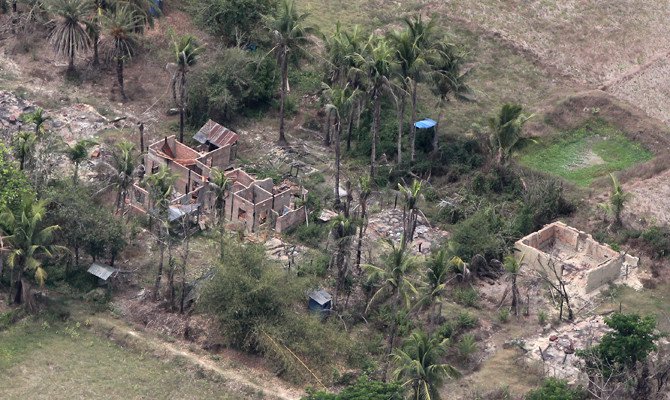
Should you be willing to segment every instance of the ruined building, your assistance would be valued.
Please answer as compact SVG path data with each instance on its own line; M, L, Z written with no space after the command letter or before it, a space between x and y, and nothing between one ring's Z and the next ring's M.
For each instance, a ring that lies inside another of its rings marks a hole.
M572 288L582 293L587 294L617 279L630 268L636 267L639 259L623 253L617 252L608 245L597 242L591 235L568 226L561 222L554 222L516 242L517 257L523 264L541 272L545 272L549 277L554 278L554 269L559 277L570 284Z
M196 212L209 213L214 205L214 197L209 188L209 179L212 167L224 170L231 183L225 203L225 219L248 232L255 232L260 229L267 228L282 232L305 221L306 215L305 208L297 206L296 201L305 197L308 192L287 180L275 186L270 178L259 180L238 168L232 169L239 135L210 120L195 134L194 139L202 144L195 149L177 141L175 136L170 136L150 145L144 160L145 172L149 175L157 172L162 165L166 166L177 176L175 188L169 209L170 222ZM133 185L130 201L131 209L145 214L151 207L150 194L140 181Z

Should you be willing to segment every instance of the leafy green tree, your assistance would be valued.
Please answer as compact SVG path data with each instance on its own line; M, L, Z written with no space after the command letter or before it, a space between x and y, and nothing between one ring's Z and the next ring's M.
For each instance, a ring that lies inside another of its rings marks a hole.
M231 182L223 170L216 168L212 168L210 176L210 187L214 195L215 200L214 202L214 206L217 218L219 224L223 224L225 213L225 209L226 205L225 201L230 190Z
M381 120L381 104L383 93L390 89L390 78L394 64L393 51L387 41L383 38L371 35L368 40L361 53L356 53L352 57L356 64L353 72L358 72L365 76L367 80L368 95L373 104L373 118L371 130L371 155L370 176L373 181L376 173L376 147L379 139L379 135Z
M446 352L448 339L439 339L435 337L430 337L422 332L414 332L403 344L402 349L398 349L392 354L397 368L394 372L395 378L411 391L411 398L417 400L439 400L440 398L438 390L442 382L448 377L455 378L461 375L454 367L441 361Z
M321 391L313 392L302 398L302 400L403 400L403 389L398 382L383 382L372 380L367 377L362 376L352 385L346 387L339 394L334 394Z
M29 131L19 131L16 136L13 144L15 157L19 160L19 170L23 171L26 166L29 165L35 150L37 142L37 138L33 132Z
M236 46L240 47L248 43L255 44L262 39L261 35L262 21L264 15L270 15L274 13L277 7L277 0L203 0L194 4L195 10L195 19L203 28L220 37L227 46Z
M605 324L613 330L606 333L597 345L585 350L578 351L577 355L585 360L585 368L590 375L596 374L601 375L606 379L618 374L628 371L632 371L636 367L637 363L646 361L649 354L657 349L656 341L663 335L656 332L656 319L652 316L641 316L637 314L630 314L617 313L605 318Z
M124 2L120 2L113 11L107 12L103 14L102 23L103 30L106 36L106 45L109 59L116 62L116 73L119 90L122 100L127 100L124 84L124 64L130 60L137 50L138 36L144 27L146 21L146 17L134 7Z
M196 38L190 35L184 35L173 41L173 46L177 68L177 72L173 78L171 84L173 99L179 108L180 117L179 124L180 130L179 141L183 143L186 104L187 100L187 82L186 80L187 72L196 64L198 57L204 49L198 45Z
M525 400L585 400L589 398L589 393L580 387L571 388L566 381L555 378L547 378L539 388L532 390L526 395Z
M48 276L43 264L45 260L52 257L57 252L68 251L64 247L53 244L53 235L60 228L55 225L45 227L42 223L46 214L46 201L37 201L32 197L25 197L19 210L13 211L6 207L0 210L0 230L5 234L5 241L9 243L9 249L7 261L11 271L10 284L10 302L14 296L14 302L21 304L30 312L35 311L35 305L33 300L30 277L42 287ZM19 284L16 295L12 292L15 284Z
M0 143L0 209L7 208L12 211L16 211L20 208L23 197L34 196L34 192L29 181L24 173L18 169L7 148L3 143Z
M77 141L74 145L68 146L65 152L67 156L74 165L73 178L73 182L76 186L78 182L78 175L80 164L86 160L89 156L89 149L98 143L93 140L82 139L84 140Z
M53 47L57 55L67 57L68 61L67 76L74 76L76 72L74 61L75 57L78 52L88 51L90 47L90 39L87 33L85 24L87 17L92 13L92 5L89 1L71 0L52 0L49 4L49 11L56 16L54 22L54 26L49 35L49 41Z
M306 25L305 22L308 16L306 13L300 14L296 8L294 0L281 0L277 12L276 16L266 16L266 25L272 36L274 44L273 51L277 58L280 69L281 84L280 91L280 119L278 144L284 147L288 143L285 136L285 103L288 90L288 68L289 58L296 62L307 56L307 52L306 48L311 42L310 35L314 33L315 29Z
M495 162L500 167L505 167L509 162L512 152L525 141L522 130L524 125L532 116L526 116L522 114L523 106L516 104L504 104L496 117L489 118L489 127L491 131L490 138L490 144L495 154Z
M100 174L102 179L108 182L109 186L113 187L117 190L116 206L117 212L119 209L123 213L125 206L127 196L130 189L133 184L133 176L137 163L137 158L134 152L134 144L125 140L118 143L112 152L109 162L104 162L99 164L101 169L105 170Z

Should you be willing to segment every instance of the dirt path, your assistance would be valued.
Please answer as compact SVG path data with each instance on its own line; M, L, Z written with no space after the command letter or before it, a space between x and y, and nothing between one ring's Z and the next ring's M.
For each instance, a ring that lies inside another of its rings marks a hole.
M122 321L103 314L87 315L83 313L73 314L74 319L79 321L97 334L104 336L120 345L142 353L147 352L166 362L183 361L189 367L202 371L211 379L221 382L233 392L238 393L246 398L257 398L283 400L299 400L303 393L300 389L290 387L277 378L245 367L224 357L216 361L211 354L202 354L189 348L188 344L180 341L167 342L146 332L133 328Z

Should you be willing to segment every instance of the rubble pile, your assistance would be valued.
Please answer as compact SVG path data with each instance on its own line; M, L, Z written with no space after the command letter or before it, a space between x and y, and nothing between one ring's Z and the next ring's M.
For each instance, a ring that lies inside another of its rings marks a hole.
M388 239L398 243L401 239L403 234L403 212L401 208L384 210L370 218L368 228L368 233L372 239ZM448 238L448 232L439 229L430 225L423 216L419 216L415 232L414 238L411 244L412 250L418 253L428 254L434 246L438 246Z

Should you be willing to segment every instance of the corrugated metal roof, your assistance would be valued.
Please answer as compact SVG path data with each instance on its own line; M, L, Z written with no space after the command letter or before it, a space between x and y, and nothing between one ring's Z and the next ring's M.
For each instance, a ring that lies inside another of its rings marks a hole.
M332 300L332 296L327 292L323 290L318 290L309 294L309 297L320 305L322 306L326 304L328 302Z
M236 133L209 119L208 122L194 135L194 139L200 143L204 144L206 143L210 143L218 147L223 147L227 145L235 143L239 137Z
M113 267L103 264L93 263L87 271L92 274L100 278L101 279L106 280L113 274L119 270Z
M199 205L197 204L188 204L184 205L170 205L168 212L168 217L170 223L178 219L187 214L191 214L197 210Z

